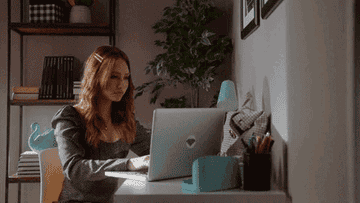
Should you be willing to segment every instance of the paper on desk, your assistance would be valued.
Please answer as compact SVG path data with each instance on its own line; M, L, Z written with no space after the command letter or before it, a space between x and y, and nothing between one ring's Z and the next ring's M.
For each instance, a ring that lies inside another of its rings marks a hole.
M231 128L230 127L230 123L232 116L238 111L231 111L226 113L226 118L223 129L223 139L221 145L220 156L227 156L226 152L227 152L230 147L237 141L239 137L237 136L232 136L230 132Z

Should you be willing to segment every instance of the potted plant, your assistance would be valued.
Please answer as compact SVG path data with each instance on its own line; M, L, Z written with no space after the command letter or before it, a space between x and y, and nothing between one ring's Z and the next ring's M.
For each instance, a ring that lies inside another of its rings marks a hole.
M70 13L70 23L91 23L91 12L89 7L95 2L92 0L68 0L68 1L72 7Z
M208 26L210 22L221 17L224 13L217 9L210 0L177 0L174 6L164 8L161 19L152 26L156 33L160 33L165 34L166 40L156 40L155 45L164 48L165 52L156 56L154 60L150 61L145 69L145 74L152 72L155 77L153 81L144 83L136 88L136 92L135 99L147 91L151 91L151 95L150 104L154 104L162 91L166 86L175 87L180 83L191 87L191 107L198 107L198 101L199 87L208 90L215 77L214 70L221 64L228 54L232 52L233 48L231 39L227 36L220 36L213 32Z

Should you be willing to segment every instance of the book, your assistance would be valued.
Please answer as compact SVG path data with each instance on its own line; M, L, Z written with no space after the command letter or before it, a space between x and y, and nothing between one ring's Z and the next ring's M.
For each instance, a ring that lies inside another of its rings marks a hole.
M39 91L39 99L44 99L45 97L46 88L45 88L46 86L45 81L48 69L48 65L50 58L49 56L45 56L43 63L43 69L41 83Z
M32 151L25 151L20 154L20 158L23 157L39 157L39 155L35 152L31 150Z
M33 173L27 173L17 172L16 175L18 176L22 176L26 175L31 176L40 176L40 171L37 171Z
M40 166L39 162L30 162L26 163L18 163L18 168L22 167L26 167L28 166L31 167L29 166L34 167L40 167Z
M59 60L59 57L56 57L56 77L55 86L56 88L55 93L56 97L54 98L59 99L61 99L62 94L61 94L62 89L61 80L62 75L61 70L62 72Z
M53 66L52 68L54 61L54 57L50 56L48 61L47 62L46 68L46 72L44 76L43 75L45 83L44 87L45 91L43 96L45 97L42 99L51 99L51 86L52 82Z
M69 81L70 81L68 62L68 57L64 56L66 57L63 57L64 61L64 70L66 77L65 94L66 92L65 97L66 99L70 99L69 96L70 98L70 94L69 90L70 86Z
M39 94L35 93L36 94L23 94L13 93L12 96L12 100L35 100L39 99Z
M15 174L15 176L19 178L24 177L40 177L40 173L38 174L33 174L27 175L21 174L19 175L20 174Z
M19 163L23 163L34 162L39 162L39 158L34 158L36 157L32 158L21 158L19 159Z
M40 167L19 167L17 171L21 172L20 171L22 172L29 171L40 171Z
M12 87L12 92L18 94L39 94L39 87L30 87L18 86L16 87Z
M50 90L49 95L50 93L50 99L56 99L56 93L57 77L58 60L59 57L55 56L54 57L52 65L52 72L51 77Z
M68 63L69 67L69 80L70 78L69 83L70 84L69 91L69 97L70 99L74 99L73 87L74 79L74 68L75 58L73 57L69 57L69 65Z
M32 151L25 151L21 153L21 155L25 155L36 156L34 155L38 156L39 155L35 152L31 150Z
M74 97L73 93L74 79L74 69L76 60L74 56L46 56L44 59L44 67L41 87L40 88L40 92L39 99L73 99Z

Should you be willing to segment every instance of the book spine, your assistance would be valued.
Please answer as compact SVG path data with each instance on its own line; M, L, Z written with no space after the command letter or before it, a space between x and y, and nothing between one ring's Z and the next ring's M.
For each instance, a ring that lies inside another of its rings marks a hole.
M64 60L65 56L63 56L62 58L61 56L62 62L62 96L63 94L62 98L65 99L67 99L67 86L66 82L67 80L66 67L64 63Z
M69 89L70 95L70 99L74 99L73 88L73 80L74 82L73 76L74 78L73 73L74 61L74 57L72 56L70 57L69 58L69 82L70 86Z
M57 63L58 57L54 57L53 63L52 66L52 73L51 77L50 86L49 98L52 99L56 99L56 92L57 76L57 67L58 61Z
M69 79L70 81L69 74L69 69L68 64L67 60L68 62L68 58L66 55L64 58L66 62L64 64L64 71L66 74L66 99L70 99L69 96L70 98L69 86L70 88Z
M20 86L22 87L13 87L12 89L13 93L20 94L39 94L39 87L26 87Z
M30 177L28 178L35 177L40 177L40 174L32 175L26 175L20 174L16 174L16 177Z
M14 100L37 100L39 98L39 94L21 94L13 93L12 98Z
M57 88L58 86L57 95L57 99L62 99L64 98L63 85L63 69L62 58L64 57L58 57L57 72Z
M62 99L66 99L66 68L63 63L64 59L63 61L64 57L61 57L61 64L62 62L61 69L61 77L62 85L61 83L62 87Z
M45 91L45 78L47 77L45 77L47 69L47 65L49 58L50 57L46 56L45 57L43 61L43 68L42 79L39 92L39 99L44 99Z
M59 76L60 75L59 72L60 74L59 67L60 69L59 65L58 60L60 58L56 57L56 64L55 68L56 70L55 81L53 81L53 84L55 89L53 94L55 95L55 99L59 99L60 97L60 91Z
M51 89L51 84L53 71L53 67L52 67L53 65L54 57L50 57L50 59L47 67L48 71L47 69L47 75L44 77L46 77L45 81L46 79L46 83L45 87L46 85L45 89L46 87L45 97L46 99L50 99L51 97L50 98L51 93L50 95Z

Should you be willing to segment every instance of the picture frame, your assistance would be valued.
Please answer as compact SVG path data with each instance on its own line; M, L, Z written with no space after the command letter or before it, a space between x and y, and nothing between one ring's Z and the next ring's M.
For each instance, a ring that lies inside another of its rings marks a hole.
M283 0L261 0L261 15L262 19L267 19L270 15L278 6Z
M240 17L241 25L241 39L245 40L245 39L253 33L260 25L260 5L259 0L240 0L241 2L241 13Z

